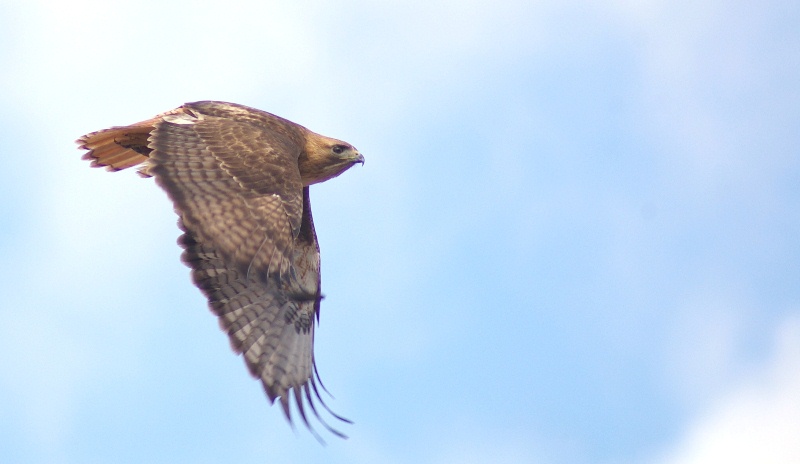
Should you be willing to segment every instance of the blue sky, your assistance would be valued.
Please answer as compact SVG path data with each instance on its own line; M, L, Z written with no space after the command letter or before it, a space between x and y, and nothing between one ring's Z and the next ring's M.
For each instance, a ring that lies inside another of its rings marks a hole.
M800 6L795 2L580 1L268 2L139 2L135 4L72 1L0 3L0 140L6 176L0 184L1 323L0 344L0 454L10 463L170 462L529 463L667 464L800 461L800 76ZM111 173L89 169L72 142L86 132L142 120L187 101L223 99L270 111L358 147L367 163L311 191L322 254L324 302L316 349L318 365L336 411L354 420L347 442L331 437L323 448L304 430L292 431L233 352L179 258L177 221L164 193L132 172Z

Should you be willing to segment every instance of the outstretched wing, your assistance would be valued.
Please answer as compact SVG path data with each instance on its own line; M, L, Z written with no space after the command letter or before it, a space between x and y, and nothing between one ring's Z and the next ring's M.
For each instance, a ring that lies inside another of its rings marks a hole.
M200 242L184 227L185 233L178 241L185 250L181 259L192 268L193 281L208 298L211 310L219 317L221 327L228 333L233 350L242 354L252 375L262 381L265 391L271 402L278 397L287 419L291 424L290 395L293 395L303 422L321 440L310 424L304 406L304 398L316 418L332 433L344 437L342 433L329 426L320 416L315 404L316 400L335 418L349 422L331 411L321 398L319 389L322 385L315 366L313 351L315 320L319 316L320 292L319 252L311 214L308 187L303 190L304 209L302 225L295 243L293 260L296 278L282 282L277 279L262 280L252 276L248 278L237 270L228 266L212 246Z
M202 243L210 243L226 262L246 276L254 275L262 279L287 277L290 270L293 241L299 232L302 218L302 182L298 166L302 145L287 132L279 132L252 120L205 114L187 105L182 112L166 116L156 123L147 143L152 150L147 171L169 195L186 228Z

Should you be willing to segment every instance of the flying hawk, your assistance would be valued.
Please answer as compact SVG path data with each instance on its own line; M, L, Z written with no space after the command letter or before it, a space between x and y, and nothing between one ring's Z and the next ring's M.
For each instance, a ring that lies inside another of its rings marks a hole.
M225 102L204 101L187 104L142 122L93 132L76 140L93 166L115 171L139 165L139 174L155 179L173 202L183 234L179 239L183 262L190 267L193 281L208 299L211 311L218 316L221 327L228 333L233 350L242 354L250 373L261 381L271 404L278 398L287 419L291 425L290 400L292 393L303 423L318 437L306 416L303 397L318 420L334 434L346 437L323 420L314 405L317 400L335 419L350 422L331 411L321 398L317 383L324 389L316 369L313 350L315 322L319 318L321 295L319 250L310 207L309 186L336 177L365 158L352 146L342 141L319 135L293 122L253 108Z

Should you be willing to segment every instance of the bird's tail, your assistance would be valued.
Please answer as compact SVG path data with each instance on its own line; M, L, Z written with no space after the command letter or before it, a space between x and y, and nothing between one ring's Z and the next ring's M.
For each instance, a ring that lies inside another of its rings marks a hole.
M92 161L92 167L105 167L110 171L116 171L128 168L142 163L147 160L152 149L148 147L148 138L158 119L154 118L149 120L127 126L118 126L90 133L79 138L76 143L80 145L80 149L90 150L83 155L82 159Z

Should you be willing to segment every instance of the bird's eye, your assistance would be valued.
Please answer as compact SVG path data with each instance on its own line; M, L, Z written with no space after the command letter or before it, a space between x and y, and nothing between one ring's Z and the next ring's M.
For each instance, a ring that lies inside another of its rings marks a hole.
M340 154L344 152L345 151L345 147L341 145L335 145L332 147L332 151L336 154Z

